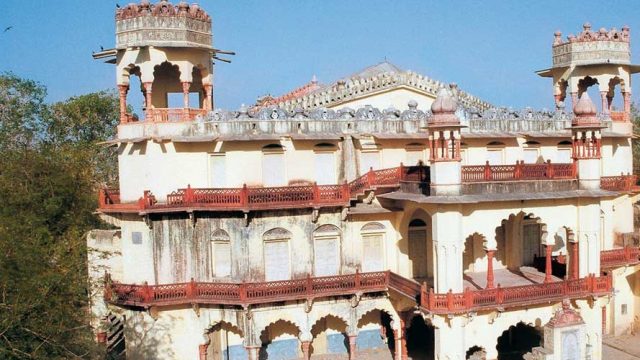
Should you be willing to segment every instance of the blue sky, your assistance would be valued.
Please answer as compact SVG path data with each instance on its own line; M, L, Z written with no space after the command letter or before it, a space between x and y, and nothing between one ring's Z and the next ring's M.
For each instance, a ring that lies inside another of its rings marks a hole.
M496 105L546 107L553 105L550 80L537 77L533 71L549 67L554 30L562 30L563 36L579 32L584 22L589 20L595 29L615 27L619 29L626 23L631 27L632 49L640 48L640 7L636 1L464 1L352 0L348 1L326 0L255 1L241 0L201 0L200 4L213 17L214 47L238 52L231 64L221 63L216 66L215 92L216 107L235 109L242 103L252 104L257 97L269 93L277 95L308 82L315 73L320 82L329 82L386 59L401 67L413 70L439 80L458 83L461 88ZM57 1L23 0L5 2L0 13L0 71L8 71L39 81L49 88L49 101L62 100L70 96L115 87L114 66L91 59L91 51L114 46L114 12L116 3L123 5L132 0L69 0ZM634 63L640 63L640 50L633 52ZM640 94L639 87L632 98L637 101ZM7 26L14 26L11 30L1 33Z

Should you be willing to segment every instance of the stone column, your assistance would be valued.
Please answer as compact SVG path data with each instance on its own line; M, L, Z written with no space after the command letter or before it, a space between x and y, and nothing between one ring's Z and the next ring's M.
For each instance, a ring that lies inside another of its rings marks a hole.
M623 103L624 111L627 115L628 117L631 112L631 93L627 91L622 93L623 95Z
M301 344L303 355L303 359L305 360L309 360L310 358L310 349L311 341L302 341Z
M129 85L124 84L126 85L118 85L119 94L120 112L120 123L124 123L128 122L127 109L127 103L126 99L129 88Z
M356 358L357 346L356 344L357 334L350 334L348 335L349 343L349 360L355 360Z
M182 82L183 96L183 105L184 111L183 116L183 120L186 121L190 120L189 117L189 106L190 108L189 101L189 91L191 86L191 82Z
M495 250L486 250L488 263L487 264L487 280L486 289L490 289L494 288L494 278L493 261Z
M544 283L548 283L552 281L552 249L553 245L545 244L546 255L545 270L545 278Z
M143 84L145 91L145 96L146 116L146 120L151 121L153 121L152 110L152 87L153 83L151 82L145 82Z
M610 110L608 105L609 103L607 97L608 91L600 91L601 99L601 110L603 114L609 114L609 110Z
M212 97L213 85L212 85L207 84L203 85L204 96L203 107L204 109L209 111L213 110L213 102Z
M455 293L463 291L463 276L462 251L464 247L462 231L462 214L458 205L442 205L432 217L432 235L434 250L434 289L436 293L445 293L450 290Z

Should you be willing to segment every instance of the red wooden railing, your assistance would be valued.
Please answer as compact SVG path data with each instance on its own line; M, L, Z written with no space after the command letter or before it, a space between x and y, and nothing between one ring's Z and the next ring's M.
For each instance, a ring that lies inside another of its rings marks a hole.
M637 176L628 174L628 175L621 174L620 176L602 176L600 182L600 186L602 189L614 191L631 191L636 186L637 180Z
M104 296L106 301L118 305L143 307L192 304L207 304L246 305L334 296L341 296L358 293L367 293L393 290L418 302L421 307L433 313L445 314L466 312L501 307L510 307L523 306L560 300L566 298L576 298L609 294L612 290L612 280L611 275L599 277L591 276L585 278L548 283L511 287L477 290L466 289L461 293L434 294L433 289L427 291L426 286L388 271L321 277L309 277L302 279L252 283L203 283L193 281L186 283L163 285L130 285L111 282L107 276Z
M577 176L577 171L575 163L563 163L553 164L549 159L546 163L540 164L525 164L522 160L513 165L489 165L489 161L484 165L462 166L462 182L508 181L521 180L565 179L575 179Z
M624 122L629 121L629 116L627 112L621 111L611 111L610 113L610 117L612 121L617 122Z
M251 283L204 283L192 281L187 283L183 283L163 285L130 285L111 282L108 277L105 288L105 300L118 305L149 307L195 303L206 304L218 304L243 305L315 298L320 297L350 295L349 294L387 291L389 272L380 272L362 273L356 272L356 274L321 277L309 277L301 279Z
M628 246L623 248L608 250L601 251L600 260L601 269L611 268L620 266L631 265L640 263L640 248Z
M492 289L474 290L466 289L461 293L434 294L433 289L427 291L426 286L422 285L420 299L420 306L433 313L444 314L484 310L499 307L516 307L561 300L565 298L579 298L587 296L604 295L609 294L612 290L612 280L611 275L599 277L591 276L585 278L548 283L509 287L497 287Z
M339 185L302 185L275 187L249 187L245 185L241 188L190 188L180 189L169 194L165 203L157 203L151 192L145 192L144 196L136 203L120 204L120 196L114 197L118 190L106 189L101 189L99 193L99 207L103 210L129 210L162 209L192 207L203 207L209 209L240 210L275 209L279 208L345 206L353 199L369 190L381 187L397 187L401 181L415 181L428 182L429 176L428 168L421 166L412 166L408 167L400 165L400 167L378 170L373 169L350 183L346 183Z

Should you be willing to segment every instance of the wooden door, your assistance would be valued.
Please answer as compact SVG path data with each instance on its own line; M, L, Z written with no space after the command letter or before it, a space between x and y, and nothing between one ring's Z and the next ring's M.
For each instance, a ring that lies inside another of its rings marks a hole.
M264 243L265 280L269 281L286 280L290 279L290 265L288 241L269 241Z
M383 237L382 233L378 234L369 234L363 235L362 242L363 240L363 249L362 272L368 272L383 271L384 269Z
M427 231L425 227L409 228L409 238L408 236L409 244L410 258L412 262L413 276L415 278L426 278L428 269L427 256Z
M225 277L230 276L231 268L231 252L230 243L227 241L223 242L213 242L214 270L214 277Z
M540 247L540 224L523 224L523 266L530 266L534 265L535 256L541 256Z

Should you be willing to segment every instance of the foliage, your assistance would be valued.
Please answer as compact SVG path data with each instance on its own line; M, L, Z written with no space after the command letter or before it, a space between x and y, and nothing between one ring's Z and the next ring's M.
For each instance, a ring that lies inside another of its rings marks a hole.
M640 136L640 110L637 103L632 103L631 108L631 119L633 126L634 137ZM633 158L634 174L640 174L636 169L640 169L640 140L636 139L632 139L632 150Z
M112 92L103 92L85 95L51 105L44 102L46 91L44 87L32 81L22 79L10 74L0 74L0 217L0 359L43 359L94 358L98 353L89 324L86 232L101 225L92 213L96 206L95 191L99 183L112 181L115 167L113 154L96 142L112 137L118 117L117 98Z

